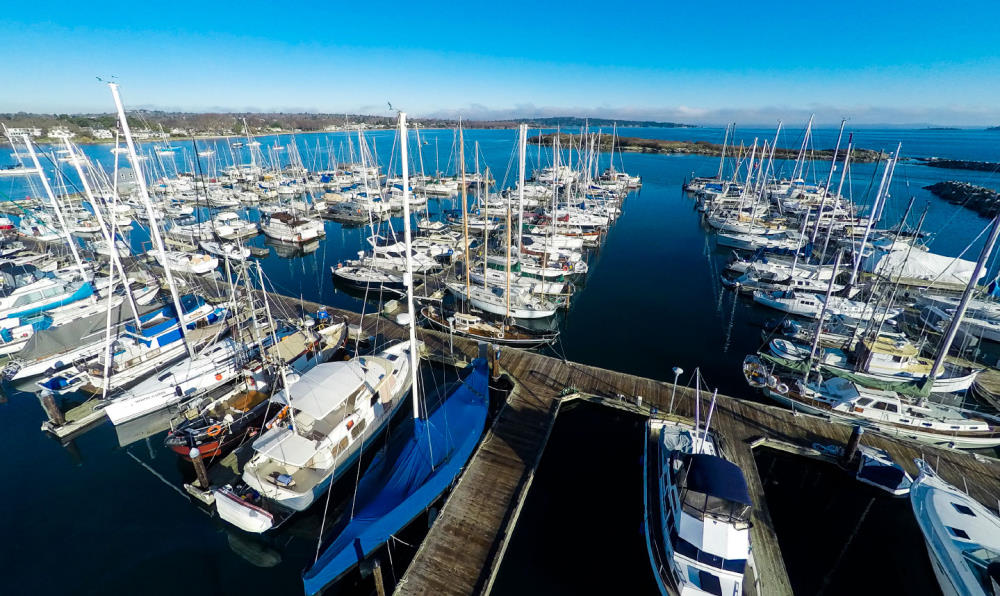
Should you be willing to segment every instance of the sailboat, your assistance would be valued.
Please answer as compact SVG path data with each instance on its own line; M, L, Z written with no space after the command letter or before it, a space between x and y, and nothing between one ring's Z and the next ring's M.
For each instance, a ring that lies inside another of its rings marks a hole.
M488 373L484 359L477 359L465 369L463 378L436 410L425 417L421 414L419 388L416 379L418 358L412 369L413 424L397 431L384 451L377 454L359 481L352 508L353 515L342 520L335 530L336 537L302 577L306 595L316 594L341 577L424 511L451 485L467 462L479 441L485 425L488 407ZM405 113L399 113L404 188L408 188ZM408 192L404 197L405 242L410 243L410 218ZM414 312L413 283L407 283L408 312ZM415 342L415 317L410 317L410 338ZM407 273L407 281L412 281L412 267Z

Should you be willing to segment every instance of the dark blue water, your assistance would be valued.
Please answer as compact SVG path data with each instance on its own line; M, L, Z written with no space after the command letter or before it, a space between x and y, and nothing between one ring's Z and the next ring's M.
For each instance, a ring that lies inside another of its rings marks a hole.
M36 593L171 593L194 587L215 593L298 592L300 571L312 559L316 519L258 545L225 528L136 461L133 455L177 488L192 472L162 447L163 432L120 448L115 429L105 424L64 447L37 431L44 416L32 394L9 391L9 400L0 406L0 448L8 462L0 526L5 586ZM562 341L555 351L577 361L671 381L671 366L683 366L686 378L699 365L708 383L731 395L750 397L738 367L744 356L760 347L760 323L772 315L722 290L717 277L728 253L715 250L680 184L692 173L713 175L719 164L715 158L625 154L625 169L643 177L643 189L630 195L603 248L593 254L585 286L561 321ZM997 176L900 164L884 222L893 226L912 194L919 209L930 206L925 230L935 233L932 250L957 256L988 222L972 212L936 199L921 187L946 178L996 186ZM283 293L358 311L364 301L334 288L328 268L363 249L362 230L327 221L327 237L312 254L285 259L273 253L263 261L270 284ZM858 146L891 149L902 139L904 154L987 160L1000 159L995 135L979 131L865 131L856 134ZM630 517L641 497L621 472L589 487L601 497L585 521L599 543L602 536L638 533L638 525ZM516 180L514 131L467 131L467 147L479 140L483 166L488 164L498 180ZM327 167L331 155L341 158L348 153L345 134L299 135L297 142L307 167ZM549 509L525 543L553 544L570 519L579 521L580 509ZM453 172L452 131L422 131L425 170L434 170L436 138L440 169ZM646 558L624 548L604 550L608 574L648 572ZM641 129L620 134L721 141L721 129ZM850 176L850 193L860 203L865 203L874 166L857 163ZM391 130L368 133L386 164L394 140ZM545 468L557 470L583 464L571 449L553 459L546 455ZM0 178L0 198L34 196L38 192ZM528 167L549 162L548 151L529 146ZM112 158L107 146L90 146L84 150L108 166ZM836 130L817 131L816 147L833 146ZM828 164L814 163L807 177L825 181ZM639 454L621 448L622 469L637 463ZM585 428L569 434L587 442L597 438ZM430 204L432 214L454 204L448 200ZM773 131L737 131L741 134L771 138ZM525 555L513 547L508 556L525 561ZM798 146L793 131L785 145ZM258 567L252 563L276 562L273 567ZM505 583L512 592L519 583Z

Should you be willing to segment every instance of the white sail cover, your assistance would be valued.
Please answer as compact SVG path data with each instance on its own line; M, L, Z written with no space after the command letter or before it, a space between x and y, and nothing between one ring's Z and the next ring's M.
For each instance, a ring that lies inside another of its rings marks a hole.
M975 262L936 254L914 248L910 250L904 245L898 243L887 252L878 249L864 261L864 270L894 280L920 280L941 284L968 285L975 267ZM985 267L979 278L985 276Z

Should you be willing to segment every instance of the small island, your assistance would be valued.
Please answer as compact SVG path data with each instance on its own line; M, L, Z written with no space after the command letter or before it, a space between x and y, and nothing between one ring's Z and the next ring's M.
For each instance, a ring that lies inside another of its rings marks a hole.
M623 152L680 155L687 154L709 156L722 156L723 145L706 141L687 141L652 139L633 137L616 137L613 148L611 135L602 135L598 149L602 151L618 150ZM888 153L867 149L853 148L851 158L853 162L874 162L888 157ZM833 157L834 149L809 150L806 155L806 159L815 160L829 160ZM530 143L546 146L552 145L556 137L556 133L549 133L530 138ZM797 159L798 149L777 148L774 153L775 159ZM579 146L579 135L559 133L560 146ZM733 156L737 150L730 145L725 148L726 156ZM844 149L839 152L838 159L842 159ZM748 157L750 149L745 147L745 152Z

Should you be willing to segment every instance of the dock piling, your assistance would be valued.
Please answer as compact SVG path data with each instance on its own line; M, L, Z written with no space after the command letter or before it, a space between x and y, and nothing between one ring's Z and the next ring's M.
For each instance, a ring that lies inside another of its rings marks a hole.
M64 425L66 421L62 412L56 403L52 392L47 390L42 390L37 395L42 407L52 424L58 426Z
M376 591L378 596L385 596L386 593L385 590L380 562L376 559L373 566L373 573Z
M849 465L856 455L864 430L862 426L858 425L854 427L854 428L843 453L843 465Z
M199 449L197 447L193 447L189 452L189 456L194 466L200 488L207 490L210 486L207 471Z

